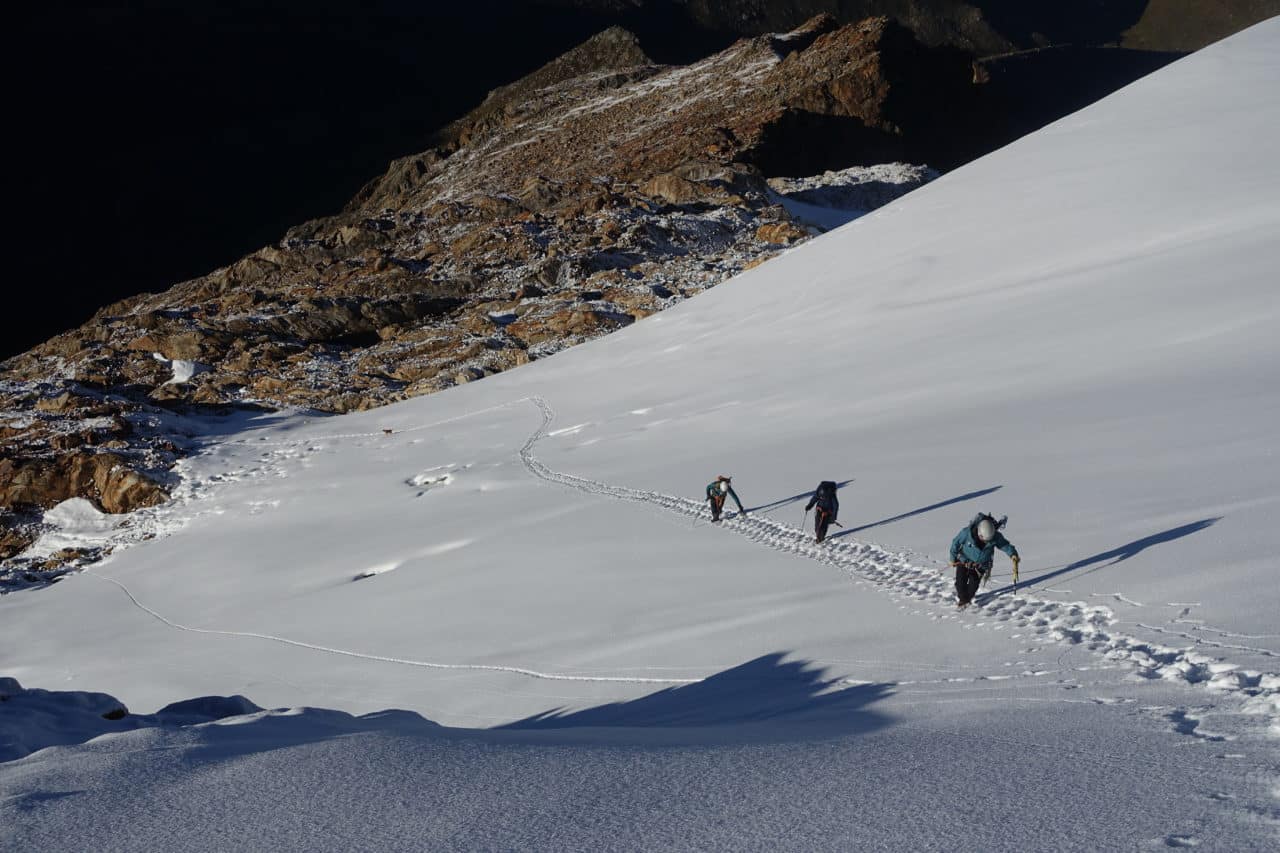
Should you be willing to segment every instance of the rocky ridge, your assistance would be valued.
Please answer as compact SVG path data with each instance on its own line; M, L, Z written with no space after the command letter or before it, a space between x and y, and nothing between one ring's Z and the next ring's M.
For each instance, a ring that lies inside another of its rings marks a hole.
M336 216L299 225L277 242L209 275L103 308L91 321L3 364L0 381L0 558L20 553L39 533L39 513L70 497L84 497L106 512L125 512L165 501L174 485L169 468L198 442L198 427L182 426L183 414L214 415L246 406L293 407L335 413L363 410L482 378L620 328L723 281L818 232L825 223L793 212L822 205L825 186L843 197L835 207L871 209L931 177L922 167L867 173L849 167L909 157L914 135L945 129L975 85L971 65L917 43L909 32L883 18L842 27L825 15L792 32L748 39L689 67L649 62L629 34L611 29L517 84L495 91L479 108L442 131L432 150L396 162ZM30 554L7 562L8 579L48 580L58 563Z

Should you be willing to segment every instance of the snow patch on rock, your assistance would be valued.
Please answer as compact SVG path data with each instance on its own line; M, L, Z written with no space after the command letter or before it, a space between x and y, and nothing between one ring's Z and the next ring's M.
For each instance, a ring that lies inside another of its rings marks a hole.
M152 355L157 361L168 364L173 372L171 378L162 384L169 385L182 384L188 382L196 375L207 372L212 369L209 365L193 360L179 359L169 360L162 354L157 352Z

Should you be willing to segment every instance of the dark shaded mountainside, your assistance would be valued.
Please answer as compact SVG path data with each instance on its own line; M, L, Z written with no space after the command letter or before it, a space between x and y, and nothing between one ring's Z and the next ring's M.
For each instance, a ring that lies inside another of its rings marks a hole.
M394 0L263 0L253 3L206 0L75 1L23 8L13 14L6 53L19 153L12 179L22 223L10 279L17 282L0 325L0 358L17 353L81 321L111 301L203 274L279 237L290 225L337 210L391 159L428 148L433 132L483 99L486 92L524 75L613 24L629 29L656 63L682 64L710 55L742 36L789 30L822 12L845 24L881 14L903 23L926 45L952 47L981 58L1053 45L1055 49L1007 63L991 75L985 131L979 139L948 138L926 160L939 167L954 164L1046 123L1159 66L1172 52L1192 50L1280 11L1280 0L1042 0L1032 3L1009 0L773 0L476 0L463 4Z
M1037 89L1030 66L1061 77L1099 48L1038 48L981 59L951 43L930 44L887 16L846 24L821 14L794 29L744 38L689 64L662 63L635 33L616 27L598 33L517 81L492 90L472 112L423 136L423 144L359 190L339 214L305 222L236 262L158 293L133 296L100 309L89 321L3 363L0 373L0 560L24 551L41 529L42 511L77 496L112 514L163 503L177 481L169 469L211 428L205 417L243 408L291 406L336 413L367 409L482 378L607 333L724 281L826 227L795 212L838 195L842 209L865 212L934 175L922 166L883 166L898 161L955 166L1013 137L1028 117L1009 106ZM95 553L24 556L0 564L0 590L13 578L40 584ZM40 221L77 249L39 259L48 267L75 258L109 266L81 245L100 222L66 217ZM1143 54L1147 65L1167 62L1171 54ZM1089 78L1071 94L1079 99L1099 78ZM286 102L292 90L276 90L271 97ZM148 245L158 237L147 230L137 240Z
M548 5L637 18L665 19L669 24L692 26L710 33L753 35L788 29L817 14L830 14L841 22L879 15L890 17L909 28L927 45L953 45L982 56L1048 45L1107 46L1164 51L1191 52L1280 12L1280 6L1269 0L781 0L546 0Z

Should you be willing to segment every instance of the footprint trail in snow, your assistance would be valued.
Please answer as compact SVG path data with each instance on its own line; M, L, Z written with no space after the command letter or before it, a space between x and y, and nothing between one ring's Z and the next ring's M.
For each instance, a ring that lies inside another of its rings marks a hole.
M1158 645L1112 630L1117 621L1112 610L1105 606L1043 600L1024 593L1007 592L980 598L972 610L982 620L973 627L988 626L996 630L1012 629L1014 638L1026 633L1072 646L1083 646L1111 661L1128 663L1141 677L1203 685L1220 694L1233 694L1245 702L1247 711L1269 716L1273 730L1280 731L1280 675L1244 669L1200 651L1200 640L1188 634L1180 635L1196 643L1186 649ZM732 516L720 521L720 527L738 533L754 543L830 565L861 582L869 583L897 600L923 601L940 609L932 618L956 618L954 614L941 615L954 602L950 580L940 570L914 564L910 557L866 542L828 540L820 545L805 531L762 516ZM696 519L710 517L704 502L657 492L613 485L553 470L533 456L534 447L548 432L556 414L544 398L530 397L542 414L542 423L519 451L526 470L540 479L592 495L644 504ZM1210 642L1204 644L1221 650L1225 644Z
M1008 630L1011 638L1037 642L1053 641L1065 645L1064 656L1073 648L1085 648L1118 665L1129 665L1140 677L1205 686L1219 695L1232 695L1244 702L1244 712L1266 716L1274 733L1280 734L1280 676L1242 668L1211 654L1233 649L1273 655L1265 650L1224 641L1245 638L1222 631L1217 639L1136 623L1121 623L1107 606L1045 600L1022 592L1004 591L981 597L962 619L968 629ZM804 530L761 516L728 516L718 525L762 546L824 563L900 602L923 604L922 613L934 619L957 619L949 576L910 554L847 538L819 544ZM544 398L531 396L439 421L397 430L401 433L423 430L527 402L537 406L543 419L518 452L525 470L540 480L592 495L639 504L660 512L697 520L710 518L703 501L601 482L552 469L535 457L533 450L543 438L567 431L550 431L556 413ZM517 667L459 664L390 657L309 644L270 634L197 629L173 622L136 599L122 583L98 573L90 573L119 587L141 608L172 627L188 631L256 638L335 654L427 668L489 670L556 680L640 682L683 684L698 682L700 678L643 678L550 674ZM252 443L274 447L282 458L306 464L305 454L321 449L323 442L383 437L381 432L339 434L296 440ZM422 471L404 482L423 493L447 485L462 466L448 465ZM1192 645L1180 648L1151 643L1115 630L1117 624L1134 624L1164 635L1189 640ZM373 577L399 567L399 563L370 567L354 579ZM246 472L250 478L271 473L286 477L281 469L269 465L267 470ZM192 483L185 505L199 494L198 484ZM1183 718L1174 721L1177 731L1190 731ZM1118 594L1112 600L1131 605ZM181 525L172 522L169 532Z

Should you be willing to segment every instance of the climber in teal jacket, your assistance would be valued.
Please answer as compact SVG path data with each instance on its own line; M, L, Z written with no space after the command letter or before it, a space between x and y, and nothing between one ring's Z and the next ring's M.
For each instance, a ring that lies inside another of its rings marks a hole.
M995 549L1001 550L1011 557L1016 575L1020 558L1016 547L1006 539L999 530L1000 524L988 514L980 513L955 536L950 548L950 564L956 568L955 581L959 608L964 608L972 601L985 574L992 568Z
M739 514L745 516L746 512L731 485L731 478L724 475L719 475L714 482L710 483L706 488L706 495L711 507L713 522L719 522L727 496L731 496L738 506Z

